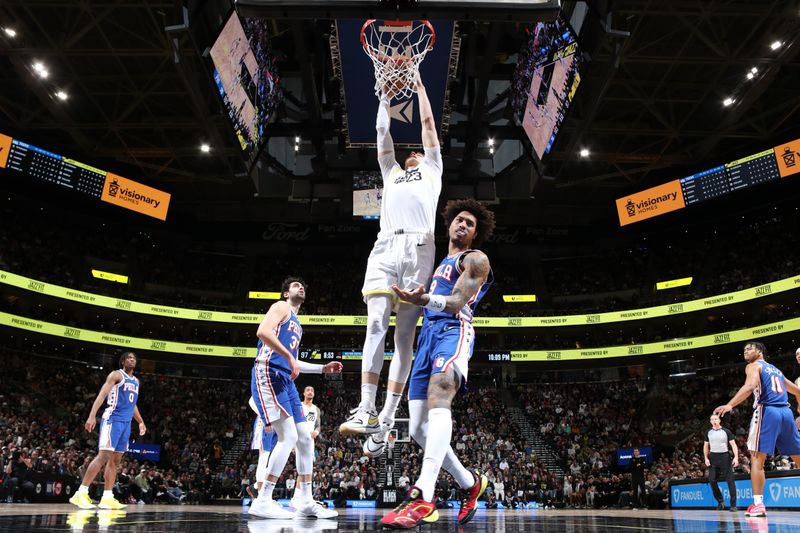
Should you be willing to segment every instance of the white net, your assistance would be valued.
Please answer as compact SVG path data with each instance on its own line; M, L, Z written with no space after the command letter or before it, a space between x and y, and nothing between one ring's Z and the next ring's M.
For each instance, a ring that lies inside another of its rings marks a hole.
M428 51L432 50L435 39L435 32L428 21L397 21L367 20L362 29L361 40L365 52L372 61L375 72L375 93L378 97L384 91L390 98L400 100L410 98L415 92L415 81L421 63Z

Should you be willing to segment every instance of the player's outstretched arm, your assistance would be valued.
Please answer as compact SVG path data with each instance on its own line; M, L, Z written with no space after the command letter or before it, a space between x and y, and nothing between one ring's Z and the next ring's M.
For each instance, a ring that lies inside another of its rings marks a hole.
M424 148L439 148L439 142L434 117L429 99L427 95L425 86L422 82L421 78L418 73L415 82L415 88L417 95L419 105L420 117L422 125L422 142Z
M393 140L390 131L390 98L385 92L380 97L376 121L377 143L377 157L382 173L386 174L396 162Z
M298 360L297 362L301 373L314 373L318 374L341 373L343 367L341 362L335 361L328 363L324 365L309 363L305 361Z
M392 286L393 291L404 301L436 311L444 311L455 314L459 312L464 306L478 291L488 277L491 269L488 257L482 252L476 250L463 256L462 268L464 273L458 279L451 295L428 295L423 285L412 291L403 291L396 284Z
M84 426L87 432L92 432L96 424L96 416L100 407L107 397L112 388L123 379L119 372L113 370L107 377L96 398L93 404L89 415Z
M729 412L735 407L748 398L759 385L759 378L761 367L756 363L750 363L746 369L746 380L744 384L731 400L726 404L715 408L714 413L721 417L725 414Z
M260 324L257 331L258 338L268 347L279 354L287 358L292 369L291 378L294 379L299 375L299 367L291 352L281 343L276 333L281 323L289 319L291 314L291 306L285 301L277 301L270 308Z

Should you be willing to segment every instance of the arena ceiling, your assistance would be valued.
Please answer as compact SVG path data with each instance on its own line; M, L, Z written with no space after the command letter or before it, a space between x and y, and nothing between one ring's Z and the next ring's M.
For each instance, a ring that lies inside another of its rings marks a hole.
M562 214L564 205L608 211L608 201L623 192L763 149L798 136L800 117L800 1L714 1L590 0L584 47L591 59L558 141L542 169L543 178L531 184L531 196ZM254 196L254 182L245 171L240 152L213 88L209 72L190 28L185 27L184 12L201 12L214 2L139 0L5 0L0 6L0 27L14 29L16 36L0 33L0 119L4 132L173 191L177 206L203 210L211 217L233 217L245 211L265 208ZM303 139L302 152L315 160L312 180L341 186L341 202L347 203L349 170L374 166L371 152L341 146L341 104L331 66L328 19L272 19L273 43L288 94L271 133L292 143L296 135ZM470 170L469 162L486 156L480 148L487 138L524 141L524 131L513 122L508 102L509 83L523 35L520 23L475 20L460 24L462 51L451 95L453 112L445 150L449 182L474 182L493 178ZM43 80L31 65L37 60L47 65L48 77ZM199 153L200 141L212 145L211 155ZM588 159L577 156L581 147L591 150ZM58 89L69 94L64 102L54 95ZM722 104L728 96L735 100L729 107Z

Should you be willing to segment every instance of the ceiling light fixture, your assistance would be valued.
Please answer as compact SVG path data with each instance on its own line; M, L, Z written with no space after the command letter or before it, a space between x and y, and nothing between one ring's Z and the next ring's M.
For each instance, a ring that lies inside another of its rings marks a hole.
M4 33L9 37L13 38L16 37L17 33L14 29L7 27L5 28L3 28Z
M203 143L200 147L201 152L205 153L209 153L211 149L210 145Z
M59 99L63 101L67 100L68 96L69 95L65 92L61 90L60 90L55 93L55 96Z
M781 41L777 40L771 43L770 47L773 51L776 50L781 47L783 43Z
M588 149L586 148L582 148L579 153L581 157L585 157L584 158L588 157L590 153Z

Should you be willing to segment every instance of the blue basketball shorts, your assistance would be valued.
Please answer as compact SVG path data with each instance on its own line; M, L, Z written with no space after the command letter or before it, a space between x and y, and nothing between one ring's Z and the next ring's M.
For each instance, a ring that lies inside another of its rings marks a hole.
M127 452L130 438L131 426L130 420L125 421L112 419L102 419L99 431L98 448L101 451L111 451L121 453Z
M409 385L409 400L420 400L427 399L428 386L432 375L445 372L452 368L460 379L461 383L461 392L465 391L468 374L468 363L474 349L474 330L471 323L459 320L440 319L438 320L425 320L418 338L417 349L410 376Z
M750 451L756 451L768 454L774 454L777 448L782 455L800 455L800 432L797 428L791 408L787 405L783 406L758 405L753 412L747 444Z
M251 393L256 405L257 411L266 426L276 420L283 415L294 418L297 424L305 421L300 399L295 385L288 374L282 371L267 367L266 364L259 363L254 365L251 375Z

